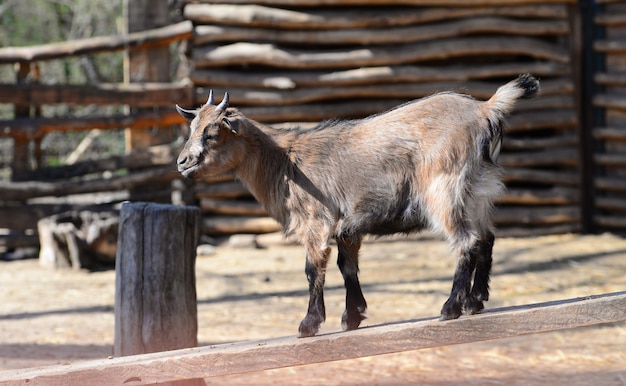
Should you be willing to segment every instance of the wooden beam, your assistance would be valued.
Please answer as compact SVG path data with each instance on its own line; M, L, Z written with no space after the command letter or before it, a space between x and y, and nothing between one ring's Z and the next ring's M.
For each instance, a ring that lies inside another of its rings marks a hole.
M455 20L431 25L416 25L372 30L372 29L311 30L292 30L287 33L282 29L248 28L213 25L201 25L196 27L194 31L194 44L199 45L223 42L252 41L269 41L279 44L320 45L338 45L353 44L362 45L385 44L400 44L470 35L487 34L535 36L549 35L553 36L565 35L569 32L568 23L564 20L540 20L536 21L528 20L518 21L513 19L490 17L475 17L477 18Z
M404 66L391 66L365 67L347 70L327 71L296 71L282 70L278 72L245 72L218 68L202 69L194 69L189 77L195 86L217 86L251 88L282 89L309 87L347 86L398 83L412 83L454 81L458 82L476 79L502 78L507 77L513 78L522 73L531 73L538 76L551 78L570 75L570 68L567 64L552 62L533 62L529 63L516 62L485 64L478 66L448 66L432 67L408 65Z
M48 133L73 131L90 130L96 128L103 130L112 129L133 128L158 127L177 124L184 124L188 122L183 118L172 108L165 110L140 112L127 115L99 116L83 117L59 117L49 118L45 117L27 118L21 118L10 120L0 120L0 137L26 138L24 139L38 138Z
M572 328L618 322L626 320L626 292L613 293L544 303L487 310L480 314L443 322L431 318L374 326L347 332L325 334L309 338L298 339L294 336L281 338L202 347L149 354L97 360L39 368L23 369L0 372L0 382L6 385L52 386L73 384L106 385L136 385L215 376L325 362L420 349L491 340Z
M191 38L193 26L189 20L160 28L130 34L99 37L25 47L12 47L0 48L0 64L20 62L27 62L62 58L66 57L129 49L141 49L159 45L165 45L172 42Z
M201 47L194 50L192 56L196 67L218 67L236 65L260 65L296 69L312 69L391 65L483 55L521 55L541 60L548 60L569 64L569 55L562 47L538 39L508 36L506 37L482 37L458 38L381 47L377 46L339 50L300 50L281 48L273 44L260 44L243 42L226 45Z
M247 5L227 4L202 4L192 3L185 6L184 13L185 18L197 24L249 26L268 28L307 30L332 29L383 28L432 23L446 20L484 16L497 16L527 18L565 19L567 15L567 8L562 4L551 5L543 4L520 6L472 7L434 8L420 9L418 13L414 8L397 6L380 8L370 8L362 7L350 9L349 12L339 12L325 8L310 8L284 9L252 4Z
M147 107L164 106L171 107L176 104L187 106L193 104L193 86L184 84L166 83L137 83L135 84L102 84L80 85L8 84L0 84L0 103L44 105L49 104L77 104L84 105L91 104L108 105L112 104L119 105L129 105L133 107Z

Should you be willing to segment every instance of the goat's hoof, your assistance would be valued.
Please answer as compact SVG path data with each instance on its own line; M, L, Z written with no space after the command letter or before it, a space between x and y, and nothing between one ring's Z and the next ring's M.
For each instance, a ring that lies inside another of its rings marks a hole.
M342 316L342 327L344 331L353 330L357 329L360 325L362 321L367 318L364 314L365 308L350 310L346 309Z
M457 302L447 301L444 305L441 311L440 321L450 320L452 319L456 319L460 317L462 313L462 309L461 305Z
M484 308L484 305L482 301L477 299L473 297L469 297L471 298L466 299L464 306L465 311L467 314L471 314L471 315L480 313Z
M299 331L299 338L311 337L316 335L320 328L321 322L315 320L308 316L300 322Z

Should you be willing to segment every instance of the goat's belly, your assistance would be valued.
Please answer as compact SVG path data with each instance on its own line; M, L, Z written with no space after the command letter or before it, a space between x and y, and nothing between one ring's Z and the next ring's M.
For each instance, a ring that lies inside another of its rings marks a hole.
M342 225L342 233L357 234L362 235L367 234L383 236L398 233L411 233L420 231L426 228L426 225L417 216L409 219L403 218L395 218L391 219L387 218L378 218L371 215L358 216L358 218L351 218L345 219Z

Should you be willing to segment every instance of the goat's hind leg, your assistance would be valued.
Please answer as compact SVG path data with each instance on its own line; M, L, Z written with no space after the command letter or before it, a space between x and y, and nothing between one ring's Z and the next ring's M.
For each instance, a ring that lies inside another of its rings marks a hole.
M464 307L466 312L472 314L478 313L484 309L483 301L489 300L489 279L492 263L492 253L495 237L491 231L487 231L486 233L478 242L477 248L471 253L475 253L476 265L474 277L474 281L470 295L466 300Z
M358 278L358 254L361 244L361 238L357 237L351 238L349 237L337 238L338 250L338 265L343 277L346 290L346 308L342 317L342 326L344 330L352 330L357 329L362 321L366 318L364 314L366 310L367 306Z
M453 283L450 295L448 299L442 307L440 320L446 320L459 318L462 313L463 307L467 305L468 299L470 292L472 275L476 266L476 254L471 251L476 247L472 244L461 249L453 279Z

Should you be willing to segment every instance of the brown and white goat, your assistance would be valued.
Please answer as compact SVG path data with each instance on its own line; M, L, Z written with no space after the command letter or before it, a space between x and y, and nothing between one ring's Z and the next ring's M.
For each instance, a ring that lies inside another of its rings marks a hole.
M176 106L180 114L190 121L191 133L178 159L178 169L184 176L215 175L231 171L246 185L257 199L283 227L285 234L295 236L306 248L306 272L310 295L308 310L299 327L299 335L303 337L315 335L325 318L323 291L326 269L330 254L330 242L334 237L338 246L338 265L345 281L346 308L342 318L343 329L356 329L364 318L366 304L358 279L358 253L364 234L381 235L412 232L428 228L446 236L458 257L450 296L441 309L441 320L458 318L464 312L471 314L480 312L489 296L489 278L494 240L491 219L492 202L502 191L501 170L496 161L501 146L503 121L518 99L532 98L538 92L539 82L527 73L500 87L490 99L482 102L465 95L446 92L406 103L384 113L357 120L330 120L310 129L276 129L251 120L235 108L228 106L228 95L216 106L211 92L208 102L197 110L187 110Z

